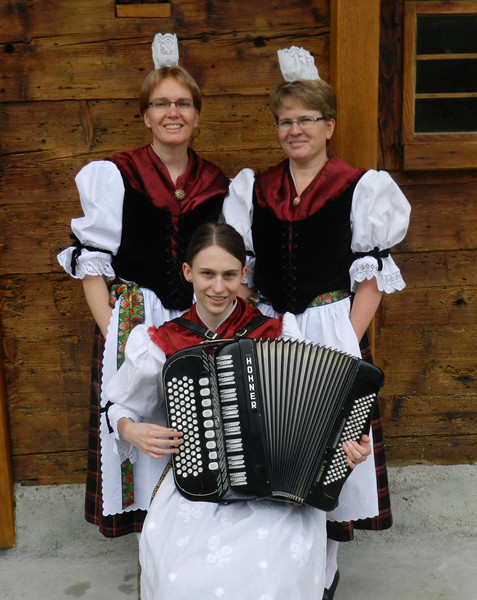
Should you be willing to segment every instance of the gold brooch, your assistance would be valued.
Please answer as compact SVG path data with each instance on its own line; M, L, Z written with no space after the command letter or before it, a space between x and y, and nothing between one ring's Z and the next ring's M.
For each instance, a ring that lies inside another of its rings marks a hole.
M298 196L293 199L293 204L294 206L298 206L300 204L301 200L300 196Z
M184 190L182 189L176 189L175 191L175 195L177 199L182 200L184 199L186 195Z

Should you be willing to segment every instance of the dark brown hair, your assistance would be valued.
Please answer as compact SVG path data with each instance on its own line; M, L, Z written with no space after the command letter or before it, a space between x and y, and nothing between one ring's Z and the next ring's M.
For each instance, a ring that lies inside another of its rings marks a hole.
M216 245L222 248L239 260L242 266L245 267L246 257L246 252L244 242L242 236L230 225L223 223L204 223L196 229L190 240L186 254L185 262L191 265L196 255L202 250L212 245Z

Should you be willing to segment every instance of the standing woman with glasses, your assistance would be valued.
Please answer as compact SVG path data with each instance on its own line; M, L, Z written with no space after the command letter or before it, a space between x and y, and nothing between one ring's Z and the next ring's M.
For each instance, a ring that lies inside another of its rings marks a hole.
M157 34L152 47L155 69L148 74L141 88L139 103L144 122L152 135L152 144L135 150L119 152L108 159L89 163L77 175L76 180L84 216L71 221L74 245L58 255L59 262L72 277L82 280L87 301L97 325L92 373L90 427L85 516L88 521L97 525L105 536L112 537L140 531L150 499L148 492L139 485L144 473L154 473L157 463L145 455L133 466L114 451L114 442L106 416L105 402L100 392L124 361L124 348L130 331L139 323L157 326L179 315L191 306L193 298L192 286L185 284L180 275L188 240L198 225L218 218L229 181L218 167L200 158L188 145L198 124L201 105L201 91L192 76L178 64L178 48L175 34Z
M274 88L270 97L270 107L274 117L280 143L287 158L278 165L258 174L249 169L242 170L231 183L229 194L224 203L223 218L244 236L249 256L248 288L242 292L269 317L288 311L295 314L302 333L307 339L365 358L370 358L366 332L384 294L403 289L405 284L388 250L403 239L407 230L410 211L409 203L388 173L353 168L336 157L328 157L327 148L336 124L336 99L333 89L319 78L312 56L301 48L292 47L278 52L280 65L285 81ZM340 506L328 515L329 536L325 599L332 599L339 577L337 562L338 541L352 540L353 527L379 529L391 526L391 518L379 412L376 405L373 424L375 460L368 460L356 469L343 488L340 499L343 506L357 498L366 501L366 511L355 510L354 523L346 522Z

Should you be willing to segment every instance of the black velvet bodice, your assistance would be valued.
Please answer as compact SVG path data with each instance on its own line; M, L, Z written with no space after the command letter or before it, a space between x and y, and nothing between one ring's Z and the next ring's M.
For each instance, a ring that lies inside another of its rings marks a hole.
M273 308L280 313L288 311L297 314L304 312L312 300L319 294L337 290L348 290L350 285L349 269L354 259L351 249L351 236L350 215L352 198L356 182L334 199L330 200L315 213L302 220L293 221L281 220L267 207L260 206L254 196L254 212L252 230L256 258L254 278L254 287L262 294L271 301Z
M188 243L194 230L204 222L217 221L221 212L224 194L218 194L189 211L179 215L175 223L170 212L155 206L143 195L131 188L124 178L125 190L123 209L121 242L117 255L113 257L113 267L118 277L150 289L158 296L165 308L182 310L191 307L193 297L192 286L181 277L182 268Z

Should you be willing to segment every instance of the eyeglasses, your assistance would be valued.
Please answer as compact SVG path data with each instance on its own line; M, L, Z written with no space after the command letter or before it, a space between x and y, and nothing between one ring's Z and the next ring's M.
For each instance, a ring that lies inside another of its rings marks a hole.
M158 110L168 110L173 103L178 110L187 110L193 108L194 106L193 100L188 98L180 98L175 101L172 101L167 98L158 98L148 103L148 106L153 107Z
M286 130L290 129L294 123L297 123L299 127L304 128L311 127L314 123L322 120L326 120L326 118L322 116L323 117L301 117L297 119L293 120L289 119L281 119L274 122L274 125L277 129Z

